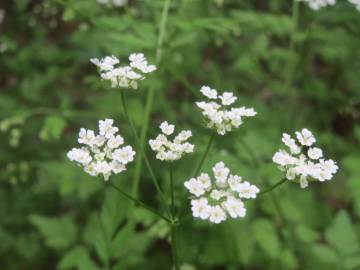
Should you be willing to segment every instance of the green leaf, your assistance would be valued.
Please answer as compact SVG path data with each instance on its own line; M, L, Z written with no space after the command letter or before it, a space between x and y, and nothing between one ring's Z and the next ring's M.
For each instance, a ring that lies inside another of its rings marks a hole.
M309 243L314 242L318 237L318 233L314 230L312 229L308 226L301 224L300 224L295 228L295 232L297 236L302 242Z
M280 243L277 232L275 228L273 223L266 219L259 219L254 222L252 226L255 238L258 244L264 251L269 256L273 258L277 258L279 257L281 248Z
M92 246L103 263L106 264L109 260L111 256L110 255L110 245L109 240L106 235L105 229L101 221L98 213L93 213L89 219L83 236L85 242Z
M355 254L359 252L359 243L354 228L348 215L345 211L340 211L336 216L330 228L328 228L325 234L327 240L340 254L349 255Z
M61 136L65 127L66 127L66 122L62 117L56 116L51 116L51 115L46 117L44 125L40 133L40 138L45 141L50 140L58 140Z
M77 232L76 226L72 219L68 215L60 218L50 218L38 215L31 215L29 218L31 223L35 225L39 230L45 239L47 246L58 249L65 248L69 246L76 240Z
M334 264L337 263L338 259L338 255L336 254L335 250L328 246L321 244L314 244L310 246L311 253L316 259L326 263L330 263Z
M125 197L114 190L109 190L106 194L105 201L102 208L100 215L101 221L108 239L111 239L117 227L119 226L120 222L124 220L128 212L128 210L131 204Z
M79 270L100 270L92 260L90 256L89 252L85 247L81 246L76 246L65 254L62 258L58 265L58 268L62 270L63 269L73 269L75 268Z

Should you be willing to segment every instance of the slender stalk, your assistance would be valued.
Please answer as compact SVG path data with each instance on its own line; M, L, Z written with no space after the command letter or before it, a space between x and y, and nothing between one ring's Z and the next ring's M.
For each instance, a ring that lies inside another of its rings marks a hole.
M296 52L295 39L296 34L298 25L299 15L299 1L297 0L293 0L292 7L292 31L290 36L289 49L290 53L294 53ZM289 68L289 76L287 77L286 84L286 89L289 89L292 83L294 75L295 68L295 64L291 64Z
M260 196L272 191L273 190L275 189L287 181L287 179L285 178L283 178L272 186L259 193L258 196Z
M171 233L171 245L172 253L173 263L173 267L175 270L179 270L180 269L178 261L177 252L177 247L176 230L176 225L172 224L171 223L170 231L171 229L170 235Z
M163 7L162 12L159 29L159 33L157 43L156 54L155 58L157 66L161 61L163 44L166 32L166 27L167 21L171 0L165 0ZM145 109L144 115L144 119L142 127L140 134L140 141L142 148L144 147L149 125L150 117L151 112L154 98L155 90L155 86L152 86L147 93ZM134 178L132 190L133 194L137 193L139 186L142 167L142 163L141 152L140 155L136 161L135 168Z
M200 171L206 158L208 154L212 144L217 133L213 132L209 140L204 153L199 162L193 175L193 177L196 177Z
M140 154L144 160L149 172L154 185L164 205L166 205L166 201L165 199L158 180L157 179L152 168L152 167L142 146L138 135L135 127L129 115L128 109L127 106L126 97L124 91L121 91L121 100L124 111L125 116L130 126L135 139L135 141L139 150L140 150ZM137 196L137 192L133 192L133 196Z
M169 174L170 182L171 198L171 210L172 216L174 219L175 211L175 202L174 197L175 197L173 176L173 172L172 163L170 163L169 166Z
M172 223L172 220L171 220L151 207L147 205L141 201L133 197L127 193L123 191L111 182L109 180L108 184L122 195L128 199L132 201L137 205L145 209L169 223Z

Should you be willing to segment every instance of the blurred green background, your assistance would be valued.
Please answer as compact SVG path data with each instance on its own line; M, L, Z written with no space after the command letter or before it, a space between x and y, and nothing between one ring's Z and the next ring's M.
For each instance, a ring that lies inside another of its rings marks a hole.
M156 90L148 136L152 138L158 133L158 125L163 119L175 123L178 129L192 129L197 150L176 164L175 178L177 206L187 197L183 184L189 177L189 172L204 150L209 134L202 124L201 113L193 103L201 98L198 91L202 85L208 85L221 91L234 91L239 98L238 104L255 108L259 115L249 120L237 130L223 137L218 136L203 169L208 172L215 162L222 160L236 173L263 188L278 181L283 176L270 159L281 145L281 132L291 133L304 127L313 131L327 158L337 159L340 169L332 182L312 183L308 189L301 190L298 185L289 183L278 188L275 192L246 203L248 213L245 218L216 225L189 219L179 227L179 258L184 270L199 269L316 269L360 269L360 13L348 1L340 1L334 6L314 12L301 2L295 33L291 1L281 0L262 1L214 0L172 0L170 6L160 65L157 72L141 83L139 91L127 90L129 109L139 131L142 127L147 93L152 86ZM96 129L98 119L113 118L128 144L136 145L122 112L119 89L110 89L108 82L102 82L89 59L113 54L125 60L131 52L142 52L154 63L160 23L164 0L129 0L127 5L119 7L101 4L93 0L1 0L0 8L4 17L0 26L0 138L1 142L0 169L0 269L73 269L88 270L111 269L171 269L171 255L166 224L139 208L133 209L130 203L105 186L102 180L88 176L66 158L66 152L77 143L77 133L80 127ZM160 207L147 170L143 166L138 193L140 198L155 207ZM130 192L136 163L131 163L126 173L112 177L110 181ZM152 164L164 188L168 193L167 168L148 149Z

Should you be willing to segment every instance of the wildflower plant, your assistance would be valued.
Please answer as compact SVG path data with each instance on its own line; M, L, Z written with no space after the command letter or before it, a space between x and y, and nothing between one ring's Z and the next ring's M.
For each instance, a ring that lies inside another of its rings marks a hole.
M256 113L253 108L237 107L230 107L238 98L231 92L225 92L221 95L219 95L216 89L212 89L208 86L203 86L199 91L209 100L205 101L196 102L197 107L201 109L206 122L207 127L215 130L218 134L223 135L229 132L243 124L243 118L256 116Z
M70 160L75 162L84 169L85 172L92 176L102 175L106 182L112 174L117 174L126 170L126 165L134 160L135 152L131 146L124 146L124 140L122 136L118 134L118 128L113 126L113 120L111 119L99 120L99 133L97 134L92 130L81 128L79 134L78 141L82 146L79 148L73 148L66 154Z
M201 173L197 178L192 178L184 183L184 185L192 195L191 200L191 209L194 217L209 221L217 224L222 222L229 218L240 218L246 216L246 209L242 199L255 199L257 194L260 191L257 186L253 185L246 181L243 181L242 177L230 174L230 171L223 162L219 162L212 168L215 179L213 181L207 173Z
M181 159L185 155L195 151L195 146L188 141L194 134L189 130L183 130L175 135L175 126L165 121L160 125L161 132L153 139L147 140L147 131L150 120L152 101L154 97L154 86L148 93L143 127L139 136L136 128L131 119L127 106L125 91L120 91L122 105L125 117L129 124L135 141L138 157L134 176L135 192L129 194L109 181L107 183L125 197L165 221L169 226L173 260L173 269L180 270L176 249L177 227L181 225L187 215L182 213L184 209L196 219L206 220L212 223L217 224L233 219L245 218L247 212L244 201L253 200L271 191L289 180L299 182L302 188L308 187L308 181L322 181L331 180L338 169L335 161L323 159L323 150L314 146L316 139L307 128L295 133L296 139L284 133L282 139L288 150L280 150L274 154L273 160L284 173L285 177L275 184L260 191L260 187L244 180L238 175L232 174L222 161L217 163L212 167L213 177L206 173L200 173L203 165L208 156L216 134L224 135L240 127L246 118L254 117L257 113L254 108L238 107L234 105L238 99L233 92L225 92L221 94L208 86L202 86L200 91L206 100L196 102L196 106L200 108L207 127L212 130L209 141L203 153L201 153L192 174L185 179L174 179L174 161ZM113 174L117 174L125 170L128 165L134 160L135 152L131 146L124 146L124 139L118 134L118 128L113 126L113 119L106 119L99 122L99 133L81 128L79 135L80 148L74 148L68 152L68 158L83 168L86 173L95 176L102 175L106 181ZM157 69L155 65L149 64L143 53L134 53L129 56L129 64L120 66L120 60L114 56L110 56L100 59L94 58L89 61L97 66L102 80L110 81L112 88L128 88L137 89L140 81ZM141 172L142 158L145 163L157 192L161 208L154 208L141 201L137 193ZM164 191L150 160L147 156L146 141L154 152L156 159L168 162L169 176L169 199ZM160 61L166 21L170 4L170 0L166 0L163 11L156 55L156 65ZM179 205L175 195L175 186L176 181L186 188L190 194L190 202L183 200L184 205ZM311 8L318 9L324 6L334 4L335 0L305 0ZM293 6L297 7L298 0L295 0ZM295 42L291 36L291 43Z
M273 155L273 160L285 174L286 179L293 181L299 180L301 188L306 188L309 181L318 181L322 182L331 180L338 169L336 162L331 159L325 160L323 157L323 153L322 149L313 146L316 140L312 132L305 128L300 131L296 132L296 140L292 138L289 134L283 133L282 137L282 141L289 150L280 150Z
M162 133L158 135L155 139L150 139L149 144L152 150L156 152L156 158L163 161L175 161L181 159L184 154L191 153L194 151L194 145L186 141L192 136L192 132L189 130L184 130L174 137L173 142L167 138L174 133L175 127L174 125L170 124L165 120L160 126Z

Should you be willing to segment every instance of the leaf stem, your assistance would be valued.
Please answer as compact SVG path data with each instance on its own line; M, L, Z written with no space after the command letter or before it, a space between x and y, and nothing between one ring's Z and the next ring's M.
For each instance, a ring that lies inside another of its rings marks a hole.
M163 6L159 29L159 33L157 43L155 60L157 65L161 62L162 50L164 40L166 32L166 25L170 6L171 0L165 0ZM155 84L149 90L147 94L145 108L143 125L140 134L140 143L143 149L145 143L146 137L148 130L151 112L154 98L155 90ZM142 163L141 152L140 155L136 161L135 168L133 187L133 194L137 193L139 186L141 173Z
M173 172L172 163L169 163L169 174L170 182L171 198L171 210L172 218L174 218L175 212L175 202L174 197L175 197L174 193L175 193L174 189Z
M141 143L135 127L129 115L128 109L127 106L126 97L124 91L121 91L121 100L124 111L125 116L131 128L133 135L134 135L137 146L140 151L140 154L144 160L150 174L150 176L157 191L164 205L166 205L166 201L160 186L159 182L156 177L149 161ZM134 191L133 196L136 196L136 193Z
M128 199L132 201L137 205L142 207L143 208L156 215L162 219L169 223L172 223L172 220L171 220L151 207L147 205L141 201L133 197L129 194L123 191L111 182L109 180L109 185L121 194Z
M285 177L270 187L259 193L258 196L261 196L269 192L270 192L278 187L287 181L287 177L286 179Z
M178 261L177 252L177 246L176 229L176 224L170 224L171 228L170 226L171 245L172 253L173 263L173 267L175 270L179 270L180 269Z
M196 177L200 171L206 158L208 154L212 144L216 135L216 132L213 132L211 135L207 145L204 153L198 164L198 165L193 175L193 177Z

